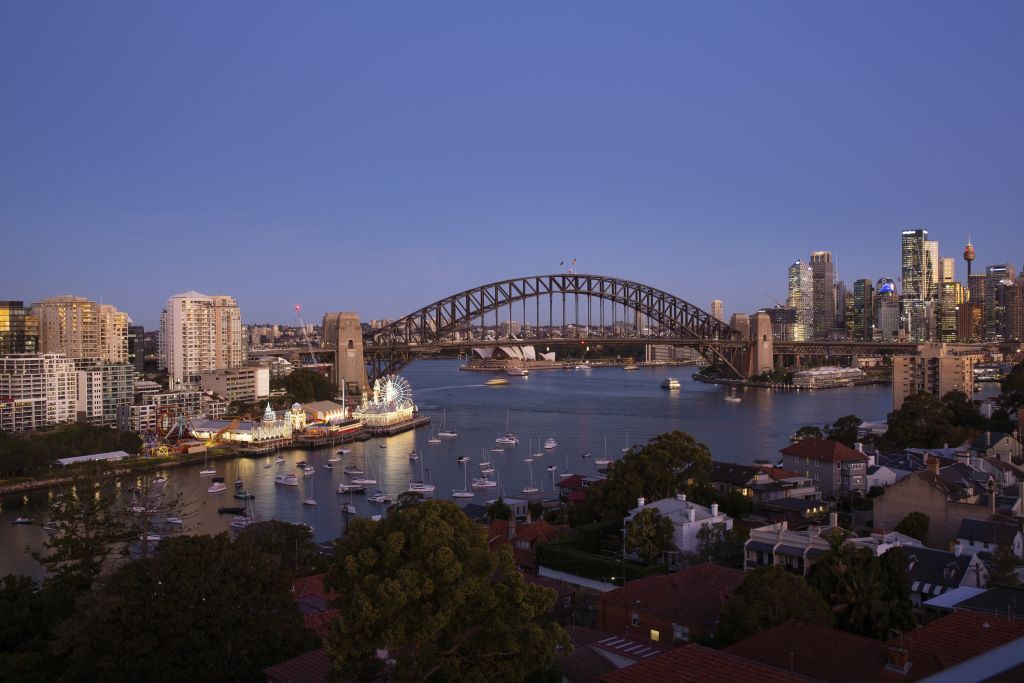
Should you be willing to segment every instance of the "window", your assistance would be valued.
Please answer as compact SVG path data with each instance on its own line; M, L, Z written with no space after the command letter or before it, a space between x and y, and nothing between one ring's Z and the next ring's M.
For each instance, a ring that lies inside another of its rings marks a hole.
M565 596L563 599L563 607L567 609L571 607L571 596Z
M677 624L673 624L673 636L674 640L681 641L689 641L689 630L687 626Z
M654 629L650 629L650 639L654 642L660 642L660 632Z
M639 624L639 620L638 613L634 612L632 613L631 614L631 625L634 626L638 626Z

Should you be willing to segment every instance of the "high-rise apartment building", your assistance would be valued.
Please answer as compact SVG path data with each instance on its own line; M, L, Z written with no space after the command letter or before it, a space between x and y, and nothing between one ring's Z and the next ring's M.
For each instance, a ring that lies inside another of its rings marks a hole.
M242 366L245 359L240 311L233 298L226 296L209 296L193 291L189 291L169 297L161 316L160 345L160 363L168 372L169 389L176 390L197 386L201 372Z
M128 329L128 355L127 362L131 364L135 367L136 372L140 377L144 372L144 358L145 332L144 327L132 325Z
M0 301L0 356L15 353L36 353L39 348L39 329L38 320L30 313L30 309L24 306L23 301Z
M939 257L939 283L940 287L944 283L956 281L955 272L956 259L953 257Z
M100 358L107 362L116 363L128 362L128 315L107 304L98 304L83 297L64 295L49 298L32 304L32 315L39 319L40 339L40 352L45 353L63 353L69 358Z
M810 264L798 260L788 268L788 290L786 307L795 310L795 321L792 328L792 341L807 341L812 338L814 331L814 285L813 272Z
M1008 341L1024 341L1024 273L1006 286L1004 293L1004 300L1006 312L1006 320L1004 330L1004 339Z
M724 322L724 305L722 300L715 299L710 302L710 312L713 317L720 321Z
M76 411L78 421L104 427L117 428L118 406L129 406L133 403L136 374L134 365L127 363L106 363L96 357L73 360L77 373L77 402Z
M938 298L940 278L941 258L939 255L939 241L929 240L924 241L925 266L924 277L925 287L924 298L928 300L934 300Z
M986 341L1002 341L1006 340L1007 308L1007 292L1013 285L1015 278L1015 270L1013 265L1008 264L986 266L983 309L984 329L984 337Z
M945 344L926 344L920 355L910 356L893 356L893 410L899 409L907 397L922 392L930 393L940 398L951 391L962 391L969 397L973 395L973 358L969 356L955 356L947 354Z
M835 325L836 315L836 303L834 285L835 272L831 252L825 251L816 251L811 253L811 266L813 281L813 337L817 339L827 339Z
M876 284L874 301L875 309L874 318L877 337L885 341L890 341L898 337L901 325L899 298L895 282L890 278L880 278Z
M860 341L871 341L874 335L875 319L874 286L870 279L860 279L854 282L853 301L853 332L852 339Z
M0 396L31 404L30 417L23 415L15 431L25 431L75 421L77 400L77 374L73 363L64 354L12 354L0 357Z

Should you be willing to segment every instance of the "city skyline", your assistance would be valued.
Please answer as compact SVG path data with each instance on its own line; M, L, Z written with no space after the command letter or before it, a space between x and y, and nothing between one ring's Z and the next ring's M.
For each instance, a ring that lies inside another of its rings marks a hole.
M0 279L5 297L30 303L66 293L113 305L154 330L165 298L188 289L232 294L249 322L294 323L293 306L301 302L308 322L330 311L355 311L364 319L395 318L452 293L508 277L555 272L576 258L576 271L617 276L653 285L705 308L712 299L723 299L725 314L756 311L786 297L786 266L819 250L833 253L837 282L900 276L899 232L924 227L946 257L958 258L969 236L977 251L976 273L1001 262L1022 266L1021 135L1024 93L1007 87L1024 52L1014 33L1024 9L1012 2L976 7L935 3L877 7L649 5L645 10L570 4L554 7L502 10L450 4L449 9L317 6L304 13L280 12L267 5L165 8L110 4L52 12L30 5L0 7L0 80L13 103L0 134L0 226L10 258Z

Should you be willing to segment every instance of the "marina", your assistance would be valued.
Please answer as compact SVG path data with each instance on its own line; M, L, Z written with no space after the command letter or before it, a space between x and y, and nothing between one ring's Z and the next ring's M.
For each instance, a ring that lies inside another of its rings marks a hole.
M206 492L212 478L199 476L199 471L216 465L217 475L228 482L242 479L255 520L275 519L312 526L318 542L337 538L345 529L340 504L351 504L360 516L369 517L384 512L380 499L370 500L376 490L393 501L416 480L433 486L433 498L484 504L500 495L517 496L530 486L532 460L546 454L533 470L534 499L553 497L561 472L597 475L607 459L596 457L628 446L643 443L655 435L676 429L688 432L709 446L715 459L747 463L776 455L799 425L825 423L852 412L866 419L881 419L892 406L889 387L867 386L824 392L776 392L765 389L735 389L744 401L731 405L723 401L727 388L693 381L678 367L643 367L626 373L621 367L595 368L589 372L542 373L497 392L486 388L477 373L459 373L456 359L416 362L403 372L416 391L416 403L424 420L418 431L419 449L412 430L337 446L283 448L270 455L209 460L164 470L166 496L182 495L185 506L180 525L168 522L159 533L216 533L230 528L227 516L218 515L217 508L234 502L230 494ZM51 490L37 490L3 496L0 522L0 571L39 575L39 567L23 550L38 547L48 534L43 529ZM440 421L445 410L449 429L457 419L458 436L434 445L427 443L429 418ZM302 505L306 492L299 461L317 473L318 505ZM497 436L509 430L522 434L521 443L507 444L489 454ZM372 473L373 488L351 482L345 467ZM659 385L670 373L680 379L681 390L666 393ZM492 479L477 470L481 450L496 470ZM556 440L557 448L545 452L542 446L547 437ZM411 461L407 455L417 449L424 455L424 462ZM32 520L34 524L10 524L17 516ZM337 466L330 470L322 467L334 457ZM453 496L454 491L464 491L472 496Z

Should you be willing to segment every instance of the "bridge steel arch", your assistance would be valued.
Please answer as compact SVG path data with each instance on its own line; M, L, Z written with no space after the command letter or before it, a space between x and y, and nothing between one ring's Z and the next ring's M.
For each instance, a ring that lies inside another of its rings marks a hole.
M621 278L598 275L564 273L552 275L539 275L503 280L460 292L433 303L364 336L364 353L371 379L395 372L419 355L452 344L452 335L458 329L507 307L510 313L513 304L536 298L539 318L541 298L549 298L549 319L551 299L570 295L592 297L639 312L668 332L668 337L662 342L693 347L727 376L739 378L745 375L748 342L741 333L693 304L657 288ZM558 340L524 338L509 342L523 344ZM473 340L466 340L461 346L474 346Z

